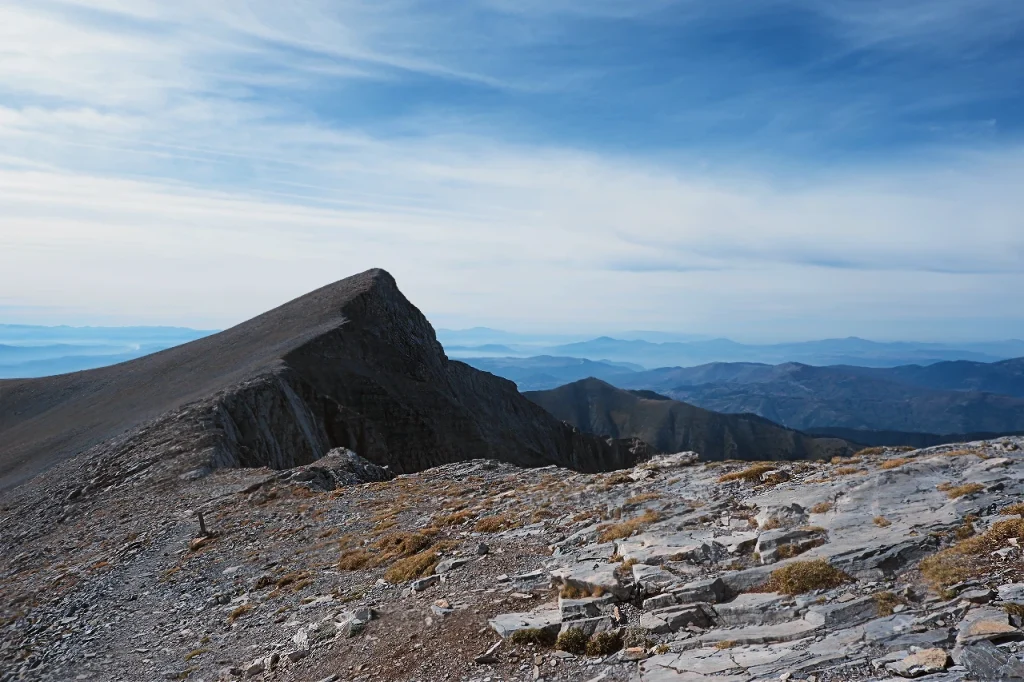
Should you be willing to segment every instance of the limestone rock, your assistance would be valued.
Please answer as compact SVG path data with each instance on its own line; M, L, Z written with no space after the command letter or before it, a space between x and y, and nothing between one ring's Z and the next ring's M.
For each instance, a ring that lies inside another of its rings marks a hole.
M885 669L903 677L912 678L944 671L949 664L950 660L949 654L941 648L933 648L919 651L906 657L899 661L887 664Z

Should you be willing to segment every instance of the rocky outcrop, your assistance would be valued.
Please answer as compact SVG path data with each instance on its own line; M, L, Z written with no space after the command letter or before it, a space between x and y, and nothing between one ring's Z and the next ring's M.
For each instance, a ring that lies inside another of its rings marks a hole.
M234 466L284 468L311 463L333 448L347 448L398 473L474 458L491 458L526 466L557 464L585 472L629 467L646 456L649 449L637 441L596 438L563 424L520 395L512 383L447 359L427 319L402 295L390 274L374 269L321 289L222 333L131 362L72 375L0 383L0 487L14 485L90 448L145 452L154 457L162 449L208 455L207 468ZM134 436L113 446L112 441L127 431Z

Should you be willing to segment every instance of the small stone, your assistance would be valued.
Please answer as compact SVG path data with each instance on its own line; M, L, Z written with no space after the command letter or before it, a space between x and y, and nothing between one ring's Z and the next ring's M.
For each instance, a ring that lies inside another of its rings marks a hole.
M296 649L287 653L286 656L290 662L294 663L301 660L309 655L309 649Z
M903 677L912 678L944 671L950 662L949 656L946 651L940 648L935 648L919 651L906 657L900 661L885 665L887 670Z
M440 576L435 575L413 581L410 586L413 591L417 592L421 592L439 583L440 581Z
M487 555L490 549L486 543L481 542L477 544L476 550L476 554L480 556Z
M620 660L630 662L643 660L648 657L646 650L642 647L628 647L630 648L623 649L620 654Z
M265 666L263 661L255 661L245 668L244 673L245 677L250 678L260 674L265 671Z

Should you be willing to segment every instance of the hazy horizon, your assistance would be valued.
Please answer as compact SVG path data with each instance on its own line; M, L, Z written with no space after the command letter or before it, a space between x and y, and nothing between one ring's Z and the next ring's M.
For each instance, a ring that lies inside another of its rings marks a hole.
M689 0L602 0L594 2L476 0L458 5L396 0L374 3L111 0L42 0L0 6L0 144L0 320L43 323L168 324L223 329L333 281L376 266L390 270L407 296L439 326L561 330L672 329L737 338L1022 338L1024 330L1024 281L1024 91L1018 85L1024 62L1024 5L1003 0L696 2Z

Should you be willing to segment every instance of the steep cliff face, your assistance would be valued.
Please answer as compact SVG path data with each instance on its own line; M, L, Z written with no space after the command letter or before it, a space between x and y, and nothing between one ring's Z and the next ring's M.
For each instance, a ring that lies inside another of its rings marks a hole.
M631 466L650 449L631 440L617 441L590 436L562 423L520 395L513 383L447 359L427 319L402 294L390 274L374 269L323 288L222 333L157 354L112 367L44 379L0 383L0 487L13 485L87 449L101 447L115 436L149 423L161 426L140 431L174 440L177 449L209 453L209 466L265 466L283 468L307 464L339 446L402 473L450 462L487 457L527 466L557 464L588 472ZM160 442L146 442L144 451L159 450ZM133 444L119 441L120 450Z

